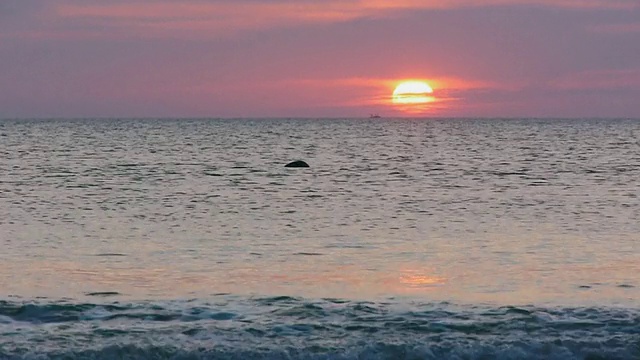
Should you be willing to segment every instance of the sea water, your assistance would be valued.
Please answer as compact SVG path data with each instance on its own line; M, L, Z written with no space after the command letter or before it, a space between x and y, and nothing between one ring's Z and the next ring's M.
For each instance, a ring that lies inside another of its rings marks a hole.
M604 359L640 359L640 119L50 119L46 120L0 120L0 359ZM310 168L284 168L285 163L299 159L310 163Z

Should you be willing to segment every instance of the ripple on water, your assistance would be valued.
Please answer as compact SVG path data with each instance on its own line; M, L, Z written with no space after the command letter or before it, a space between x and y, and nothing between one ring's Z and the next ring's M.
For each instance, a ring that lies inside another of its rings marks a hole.
M93 292L112 289L122 294L109 299L161 299L206 296L213 291L240 294L277 294L374 299L387 296L486 303L636 305L638 264L636 247L640 213L640 198L636 196L640 167L628 160L640 158L635 134L640 133L640 122L635 120L445 119L395 119L372 121L339 119L185 120L81 119L46 121L0 121L4 141L0 141L0 240L3 256L0 266L0 287L6 294L82 298ZM447 279L441 286L416 286L407 281L407 274ZM309 172L288 172L281 165L298 157L314 164Z

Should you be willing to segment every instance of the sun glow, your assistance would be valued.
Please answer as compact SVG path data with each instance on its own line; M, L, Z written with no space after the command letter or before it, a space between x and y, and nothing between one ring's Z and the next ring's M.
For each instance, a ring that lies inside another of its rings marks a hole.
M393 93L392 100L394 104L406 105L415 104L425 104L434 101L435 97L431 96L433 90L427 83L420 81L406 81L398 84Z

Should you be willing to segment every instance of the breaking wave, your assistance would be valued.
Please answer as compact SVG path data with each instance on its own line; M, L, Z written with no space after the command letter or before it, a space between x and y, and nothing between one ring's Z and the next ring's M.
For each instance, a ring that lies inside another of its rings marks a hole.
M602 307L566 308L466 306L447 303L360 302L335 299L312 300L288 297L244 298L226 295L215 297L209 302L194 300L162 302L112 303L79 303L60 301L0 301L0 359L342 359L640 359L640 309Z

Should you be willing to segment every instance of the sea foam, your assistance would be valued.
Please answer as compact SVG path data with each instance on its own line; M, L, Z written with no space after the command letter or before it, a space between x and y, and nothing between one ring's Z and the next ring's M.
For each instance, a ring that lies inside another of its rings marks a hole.
M254 298L224 297L213 302L183 301L124 303L93 303L10 301L0 302L0 359L114 359L420 359L633 359L640 357L640 313L637 309L584 307L580 308L566 308L466 306L447 303L362 302L332 299L314 300L286 297Z

